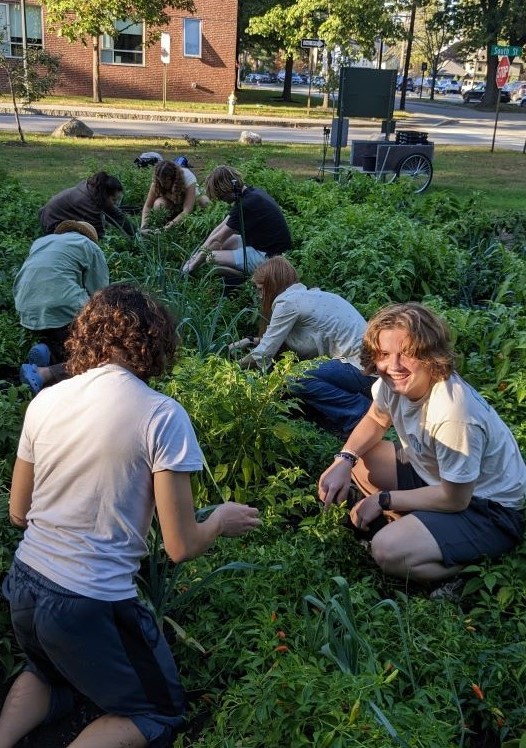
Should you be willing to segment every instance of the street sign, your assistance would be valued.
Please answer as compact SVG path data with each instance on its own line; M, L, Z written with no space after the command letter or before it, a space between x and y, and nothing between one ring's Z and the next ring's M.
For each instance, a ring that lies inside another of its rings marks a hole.
M503 56L510 57L508 56L516 57L520 57L522 54L522 47L518 46L507 46L491 45L491 56Z
M510 69L510 62L508 56L503 56L499 61L496 72L496 85L498 89L502 89L506 84L508 80Z
M166 65L170 63L170 34L163 32L161 35L161 62Z
M325 46L325 42L320 39L301 39L301 48L314 48L321 49Z

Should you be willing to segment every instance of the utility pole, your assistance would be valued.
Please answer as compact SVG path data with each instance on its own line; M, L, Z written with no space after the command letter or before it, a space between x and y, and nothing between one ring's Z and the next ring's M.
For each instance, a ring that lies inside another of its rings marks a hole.
M22 54L24 77L24 83L26 91L26 95L23 97L27 104L28 94L28 71L27 48L27 33L26 10L26 0L21 0L20 5L22 40Z
M410 64L414 31L417 4L418 0L412 0L410 19L405 57L403 78L402 83L399 109L404 111L405 109L407 82L408 75Z

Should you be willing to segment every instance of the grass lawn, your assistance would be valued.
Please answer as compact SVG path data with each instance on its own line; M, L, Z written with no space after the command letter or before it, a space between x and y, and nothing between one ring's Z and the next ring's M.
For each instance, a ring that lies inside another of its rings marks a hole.
M186 153L200 181L217 164L240 159L253 153L252 147L221 141L203 141L196 147L191 147L183 140L116 138L97 137L90 140L59 139L40 135L26 135L27 146L21 145L14 133L0 135L1 165L8 173L19 176L27 187L38 191L46 198L100 169L117 170L132 163L134 158L145 150L156 150L170 158L179 153ZM486 148L451 146L435 146L433 182L427 194L438 189L450 191L458 197L466 197L475 192L480 193L480 204L495 210L524 210L526 187L525 156L520 152L506 151L488 152ZM318 146L298 144L263 144L259 149L270 166L285 170L300 180L315 177L322 158L322 143ZM348 149L343 150L342 160L348 159Z

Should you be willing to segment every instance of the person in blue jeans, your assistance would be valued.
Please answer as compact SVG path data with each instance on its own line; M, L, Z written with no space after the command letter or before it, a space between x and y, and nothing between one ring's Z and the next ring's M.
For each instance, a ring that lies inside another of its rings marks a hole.
M338 295L315 288L308 288L300 282L295 268L282 255L269 259L255 270L251 278L261 298L260 338L247 338L232 344L231 349L241 349L256 344L239 363L244 368L268 368L277 354L283 350L291 350L301 361L329 356L330 360L319 363L290 385L290 391L299 397L306 407L306 415L312 415L321 426L347 436L369 408L371 401L371 389L376 377L364 375L359 362L360 349L367 322L353 305Z

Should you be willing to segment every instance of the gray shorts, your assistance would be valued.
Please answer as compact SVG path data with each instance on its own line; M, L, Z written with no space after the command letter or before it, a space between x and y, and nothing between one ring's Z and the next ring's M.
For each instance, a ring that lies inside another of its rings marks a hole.
M251 273L268 259L267 254L258 250L251 246L246 246L246 254L247 272ZM233 257L235 264L236 270L244 271L244 256L243 247L232 250Z
M505 507L493 500L472 497L468 507L460 512L416 511L410 512L430 531L440 548L445 566L466 565L484 556L496 558L511 550L522 541L524 534L524 518L522 512ZM428 485L415 471L403 451L401 444L397 441L396 446L397 490L410 490Z
M51 686L51 700L46 722L51 722L67 714L74 704L73 689L85 695L105 713L129 718L144 736L151 748L164 748L172 745L175 734L185 727L185 698L178 671L169 648L150 611L135 598L115 602L99 601L71 592L56 584L15 558L11 568L3 583L2 592L10 604L13 627L20 646L28 658L27 669Z

